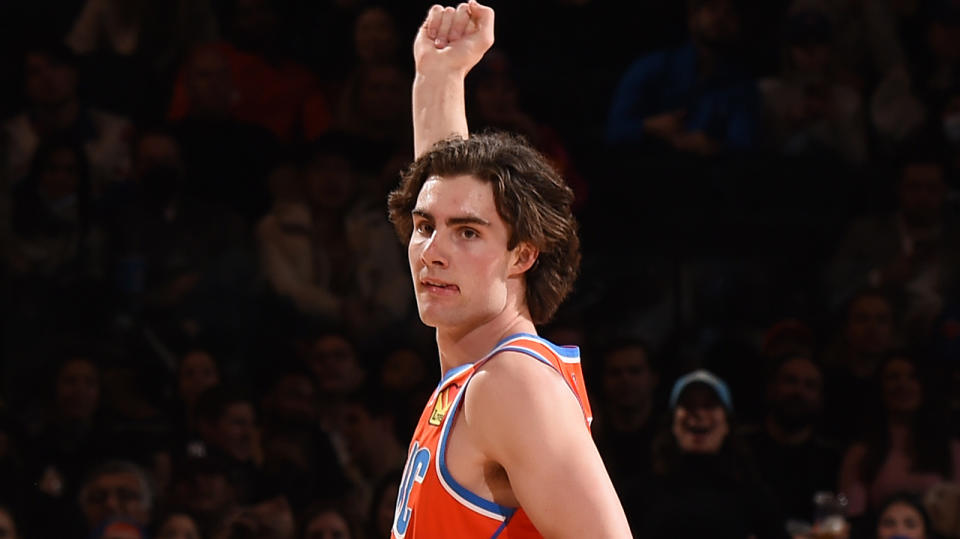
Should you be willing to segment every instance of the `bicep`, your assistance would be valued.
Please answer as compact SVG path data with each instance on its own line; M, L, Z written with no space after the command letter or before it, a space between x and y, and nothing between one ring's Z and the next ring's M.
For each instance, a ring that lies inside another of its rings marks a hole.
M512 490L520 505L544 537L630 537L622 507L584 421L583 413L576 398L557 373L524 357L524 372L505 383L492 377L484 388L470 388L476 398L473 403L483 412L475 423L483 440L496 440L496 444L486 443L485 453L506 470Z

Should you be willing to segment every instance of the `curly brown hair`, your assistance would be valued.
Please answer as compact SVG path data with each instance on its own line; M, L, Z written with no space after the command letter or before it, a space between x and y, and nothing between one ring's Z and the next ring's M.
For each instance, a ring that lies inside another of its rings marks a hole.
M544 156L532 148L521 136L500 132L490 132L471 136L467 139L456 137L440 141L413 163L403 175L400 186L390 194L388 205L390 218L404 245L408 244L412 233L412 215L420 190L429 177L471 175L492 185L497 212L507 225L510 233L507 248L512 249L524 241L539 249L539 257L526 274L526 303L535 324L548 322L571 289L577 276L581 257L577 223L571 212L574 193Z

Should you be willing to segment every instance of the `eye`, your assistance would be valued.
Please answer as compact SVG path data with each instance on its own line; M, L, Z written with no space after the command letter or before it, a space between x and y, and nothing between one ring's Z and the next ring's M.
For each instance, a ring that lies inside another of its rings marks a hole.
M474 239L479 237L479 233L473 228L465 227L460 230L460 235L465 239Z
M415 233L422 235L429 235L433 233L433 228L431 224L426 221L421 221L416 223L415 224Z

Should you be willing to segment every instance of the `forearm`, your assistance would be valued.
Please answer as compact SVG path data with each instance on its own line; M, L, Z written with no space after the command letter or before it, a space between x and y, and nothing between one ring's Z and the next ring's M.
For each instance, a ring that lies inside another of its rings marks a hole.
M437 142L452 136L469 137L465 111L464 76L459 73L417 73L414 82L412 96L415 158L419 158Z

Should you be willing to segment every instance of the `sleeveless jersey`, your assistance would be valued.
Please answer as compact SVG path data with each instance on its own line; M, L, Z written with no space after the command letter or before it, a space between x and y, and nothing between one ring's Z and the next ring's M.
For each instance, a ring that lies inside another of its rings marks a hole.
M474 363L462 365L445 373L422 413L411 443L399 491L391 537L395 539L479 538L520 539L541 537L522 509L503 506L479 496L457 483L446 466L445 453L449 435L469 382L480 367L496 355L505 351L519 352L549 365L558 371L579 400L588 430L592 417L583 379L578 347L559 347L535 335L517 334L504 339L484 357Z

